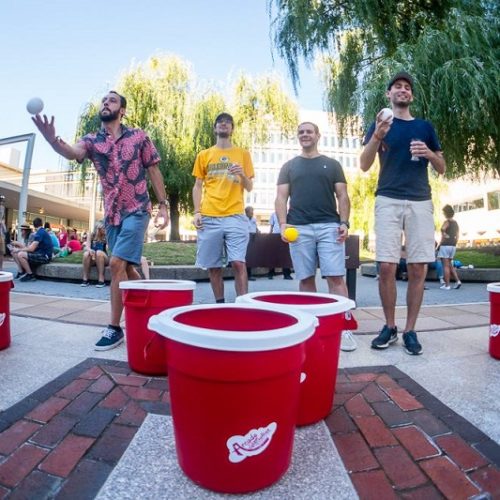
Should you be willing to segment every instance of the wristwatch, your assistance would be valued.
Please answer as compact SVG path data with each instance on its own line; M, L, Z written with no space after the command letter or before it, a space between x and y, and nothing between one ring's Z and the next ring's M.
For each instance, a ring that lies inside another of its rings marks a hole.
M350 229L350 225L348 221L340 221L340 225L343 225L347 227L347 229Z
M167 200L162 200L158 202L159 205L163 205L168 206L168 204Z

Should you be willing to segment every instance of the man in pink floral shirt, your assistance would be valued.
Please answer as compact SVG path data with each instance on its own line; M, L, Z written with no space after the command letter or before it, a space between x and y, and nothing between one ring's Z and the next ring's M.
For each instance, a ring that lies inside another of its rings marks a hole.
M95 350L108 350L122 343L124 335L120 323L123 307L119 283L123 281L141 278L134 265L140 265L144 236L150 219L151 203L148 193L147 177L150 181L159 202L159 211L155 221L163 219L162 229L169 223L168 208L163 178L158 166L160 158L156 149L144 131L126 127L121 122L126 110L126 99L115 91L111 91L102 99L99 115L103 127L96 133L87 134L72 146L63 141L55 132L54 117L49 121L46 115L37 115L32 119L37 127L56 152L70 160L82 161L88 158L92 161L100 178L104 196L105 220L107 241L111 254L110 264L111 278L111 322L103 332L102 337L95 345Z

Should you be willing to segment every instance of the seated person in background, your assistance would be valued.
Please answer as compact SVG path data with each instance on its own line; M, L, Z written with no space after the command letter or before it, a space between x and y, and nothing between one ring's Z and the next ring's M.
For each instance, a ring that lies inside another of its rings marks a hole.
M80 242L77 238L77 236L75 232L74 232L69 236L69 240L66 247L70 249L72 253L74 252L78 252L82 250L82 246Z
M144 279L149 280L150 278L149 264L147 259L145 256L141 256L141 270L144 277Z
M65 226L61 225L59 229L59 232L57 236L59 240L59 246L62 250L67 244L68 240L68 234Z
M83 257L83 280L81 284L82 287L89 286L89 278L90 268L92 265L96 266L98 273L98 282L96 287L101 288L105 286L105 278L104 276L105 268L109 263L109 258L106 249L106 237L104 225L100 223L98 223L90 237L86 239L85 245L85 249Z
M43 227L43 221L38 217L33 220L33 225L36 231L33 242L26 246L11 246L12 256L18 267L18 272L16 276L23 282L36 280L31 267L34 264L46 264L52 259L53 251L53 246L52 241L49 235Z
M20 225L21 233L21 238L19 241L11 240L11 246L15 247L20 248L24 246L28 246L34 239L35 234L32 230L29 224L25 223Z
M52 230L49 222L45 222L44 227L44 228L47 232L51 238L53 245L53 251L54 255L58 254L60 251L60 243L58 238L54 233Z

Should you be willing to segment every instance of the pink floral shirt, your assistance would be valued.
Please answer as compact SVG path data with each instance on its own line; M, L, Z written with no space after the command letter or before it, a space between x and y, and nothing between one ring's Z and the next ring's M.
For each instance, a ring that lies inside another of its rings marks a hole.
M115 142L108 136L103 128L97 132L85 135L78 143L86 149L86 157L92 161L100 178L104 197L104 206L106 225L118 226L126 215L140 211L151 211L151 205L148 192L146 173L146 169L160 162L160 157L154 145L143 130L129 128L122 125L122 134Z

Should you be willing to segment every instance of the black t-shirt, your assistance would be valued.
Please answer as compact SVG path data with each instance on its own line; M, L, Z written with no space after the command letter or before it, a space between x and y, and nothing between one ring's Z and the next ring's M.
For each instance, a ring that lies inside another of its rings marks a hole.
M329 222L339 222L340 218L337 209L335 193L335 183L347 183L341 166L339 162L323 155L311 159L298 156L285 163L280 171L277 185L288 184L290 197L289 209L287 217L287 223L296 225Z
M454 220L448 220L448 226L445 231L448 236L447 238L442 235L441 242L441 246L456 246L458 238L459 228L458 223Z

